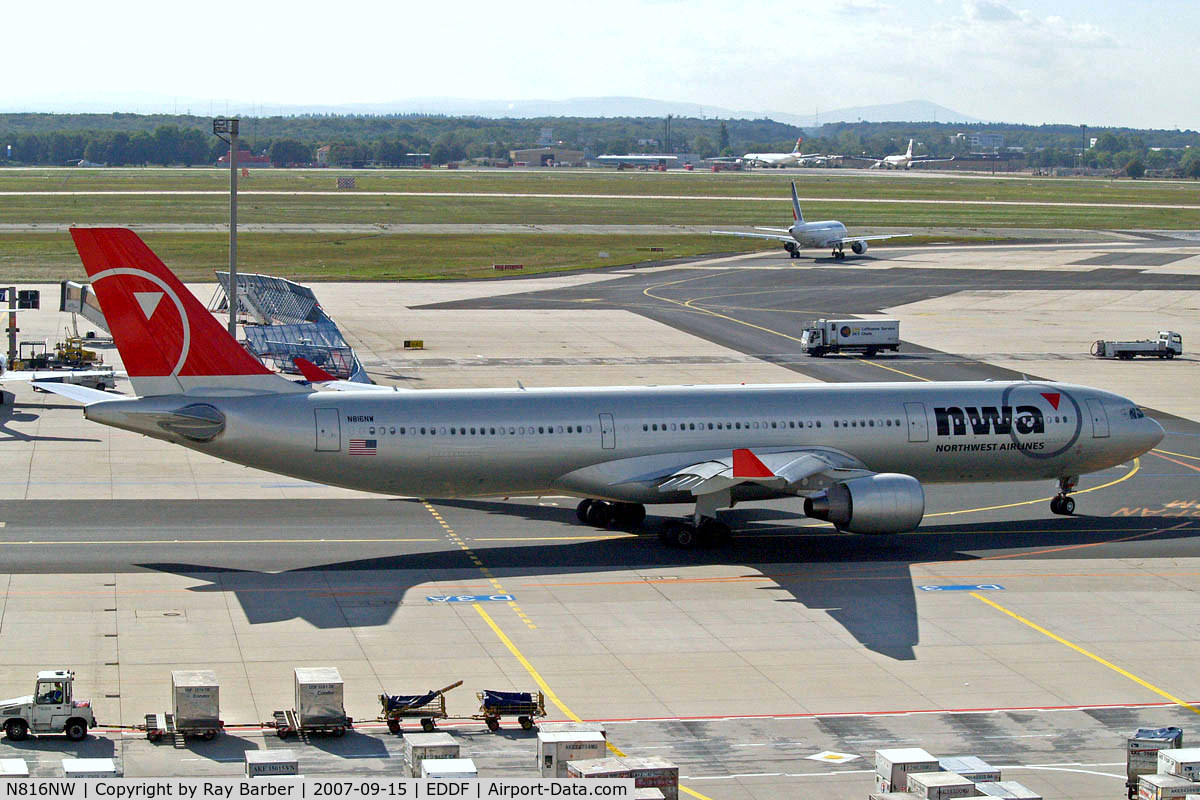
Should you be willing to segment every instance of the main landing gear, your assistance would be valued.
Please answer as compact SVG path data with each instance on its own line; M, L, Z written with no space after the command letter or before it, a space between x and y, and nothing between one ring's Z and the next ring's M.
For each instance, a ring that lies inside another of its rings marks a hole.
M646 514L644 505L631 503L624 503L601 500L585 499L578 504L576 511L578 519L583 523L597 527L606 527L610 524L614 524L619 527L636 528L644 521Z
M833 247L832 255L835 260L844 260L846 256L843 249L843 245L839 243Z
M800 257L800 252L798 246L792 242L786 242L784 248L788 253L790 258L797 259Z
M1050 506L1052 513L1059 515L1069 516L1074 514L1075 508L1075 500L1068 495L1076 486L1078 481L1078 476L1071 476L1059 479L1059 492L1051 501Z
M697 525L685 520L668 520L659 534L661 542L685 549L690 549L727 543L732 538L732 530L728 525L714 518L706 517Z

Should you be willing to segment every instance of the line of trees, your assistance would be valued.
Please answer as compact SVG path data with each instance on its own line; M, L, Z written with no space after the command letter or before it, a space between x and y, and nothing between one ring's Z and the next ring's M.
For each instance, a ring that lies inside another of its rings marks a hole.
M575 118L501 119L412 115L302 116L243 119L241 144L278 165L302 165L314 162L317 147L331 145L331 164L402 163L405 153L430 153L435 164L470 159L506 159L510 150L535 146L545 129L551 129L555 143L591 154L638 152L688 152L702 157L790 151L799 137L804 137L803 151L832 154L877 156L904 151L909 138L916 140L916 154L968 156L972 149L963 133L1002 133L1006 148L1018 148L1023 152L1010 155L1035 168L1076 167L1123 170L1132 175L1149 170L1169 170L1200 178L1200 134L1194 131L1099 128L1086 132L1096 145L1081 141L1084 134L1078 126L928 123L829 123L811 131L769 120L732 120L672 119L670 143L662 118ZM102 115L0 114L0 164L62 165L83 160L116 166L213 164L228 149L224 142L212 135L210 117L118 114Z

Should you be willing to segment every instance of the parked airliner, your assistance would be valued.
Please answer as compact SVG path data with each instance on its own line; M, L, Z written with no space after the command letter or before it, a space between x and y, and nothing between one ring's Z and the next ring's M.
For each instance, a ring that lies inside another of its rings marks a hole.
M873 164L868 168L877 169L903 169L907 170L916 165L931 163L954 161L955 157L942 158L931 156L913 156L913 149L914 140L910 139L905 153L889 155L876 159L857 157L849 157L856 160L873 160Z
M806 222L800 207L795 183L791 182L791 188L794 222L790 228L755 227L756 230L770 232L765 233L713 230L709 232L716 234L783 241L785 249L791 258L799 258L801 248L831 248L833 257L840 260L845 258L844 246L849 243L856 256L867 253L869 241L908 236L909 234L884 234L860 236L848 236L844 223L834 220Z
M1056 480L1060 489L1051 511L1072 514L1077 476L1118 465L1148 451L1163 438L1163 429L1129 400L1102 390L1043 381L425 390L324 390L273 374L242 347L133 232L125 229L75 229L71 232L138 397L121 398L75 385L47 385L46 389L84 402L86 418L260 469L326 484L395 495L442 498L517 494L567 494L583 498L576 512L585 523L640 525L646 504L690 503L692 514L664 525L663 539L683 547L729 535L717 512L738 502L803 496L805 513L851 533L882 534L909 531L921 524L925 506L923 482Z
M805 154L801 152L802 138L797 138L794 148L790 153L747 153L742 156L742 163L748 167L773 167L777 168L799 166L806 161L822 158L821 154L815 153Z

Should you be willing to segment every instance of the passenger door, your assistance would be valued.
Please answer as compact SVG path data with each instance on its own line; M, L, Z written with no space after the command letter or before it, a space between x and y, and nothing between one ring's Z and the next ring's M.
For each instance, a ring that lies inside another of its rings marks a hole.
M315 418L315 450L319 452L340 452L341 448L340 421L340 413L338 408L314 408Z
M599 415L602 444L602 449L615 449L616 445L615 425L613 415L609 413L601 413Z
M904 404L908 427L908 442L928 442L928 422L925 404L917 402L908 402Z
M1092 419L1092 432L1093 438L1106 438L1110 436L1109 423L1102 401L1096 398L1087 398L1086 402Z

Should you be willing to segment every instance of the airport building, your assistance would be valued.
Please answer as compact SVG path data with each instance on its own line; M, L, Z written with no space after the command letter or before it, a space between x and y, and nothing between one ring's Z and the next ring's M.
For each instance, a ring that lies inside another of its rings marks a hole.
M514 163L532 166L551 166L556 164L575 165L583 165L585 154L581 151L552 146L515 150L510 151L509 156Z

